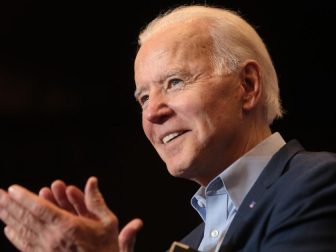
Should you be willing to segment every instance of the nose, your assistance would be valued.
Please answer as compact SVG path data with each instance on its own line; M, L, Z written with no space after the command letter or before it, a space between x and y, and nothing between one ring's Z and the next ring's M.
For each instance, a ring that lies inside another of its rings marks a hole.
M155 124L162 124L166 121L172 116L174 112L170 106L169 105L166 99L161 94L157 94L155 95L151 95L148 101L147 100L147 105L145 109L143 111L143 119Z

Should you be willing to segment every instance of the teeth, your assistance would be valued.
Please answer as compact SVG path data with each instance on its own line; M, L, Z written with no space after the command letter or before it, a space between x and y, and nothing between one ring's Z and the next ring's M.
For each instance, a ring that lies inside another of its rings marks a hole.
M168 135L163 138L162 142L165 144L169 142L174 138L180 134L181 133L172 133Z

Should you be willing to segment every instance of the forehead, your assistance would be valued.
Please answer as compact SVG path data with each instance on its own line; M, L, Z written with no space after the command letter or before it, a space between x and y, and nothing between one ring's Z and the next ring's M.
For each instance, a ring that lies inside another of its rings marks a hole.
M195 20L187 22L178 23L168 26L152 35L148 40L146 40L140 48L137 55L134 68L136 83L144 76L148 76L155 69L163 71L168 67L177 68L182 68L193 63L208 62L212 52L212 40L209 34L207 22L199 20Z

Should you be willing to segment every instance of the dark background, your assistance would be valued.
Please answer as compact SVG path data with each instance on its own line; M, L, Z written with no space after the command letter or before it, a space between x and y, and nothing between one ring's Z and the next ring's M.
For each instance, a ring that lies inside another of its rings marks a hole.
M170 177L164 165L146 139L141 128L141 113L134 99L133 62L136 49L137 34L142 27L160 12L182 3L192 3L192 1L136 1L127 2L105 1L24 1L12 0L0 2L0 187L5 188L14 183L22 184L35 192L59 178L68 183L83 187L87 178L93 174L99 178L100 186L108 204L120 218L121 226L134 217L141 217L145 223L145 227L138 237L136 252L163 251L174 240L178 240L200 221L189 205L189 199L198 187L194 183ZM273 125L273 131L280 131L286 141L296 137L309 150L318 150L336 151L335 66L335 20L336 12L331 1L229 1L207 1L207 3L226 7L238 11L255 26L269 48L279 75L281 95L287 115ZM1 233L0 251L16 251Z

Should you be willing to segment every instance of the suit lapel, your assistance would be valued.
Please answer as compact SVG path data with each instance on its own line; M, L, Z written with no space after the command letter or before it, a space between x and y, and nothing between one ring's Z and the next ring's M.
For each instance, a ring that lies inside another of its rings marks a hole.
M206 224L202 223L198 226L191 232L185 237L180 241L183 243L188 245L193 248L198 248L200 244L203 237L204 229L205 225Z
M229 247L230 241L235 240L234 236L239 234L244 228L244 223L250 218L252 218L253 211L251 211L258 202L260 200L261 200L264 194L281 176L286 170L287 163L295 154L304 149L296 140L292 140L279 150L273 157L263 171L260 176L247 195L244 199L232 222L230 226L223 242L221 246L221 251L225 251L225 247Z

